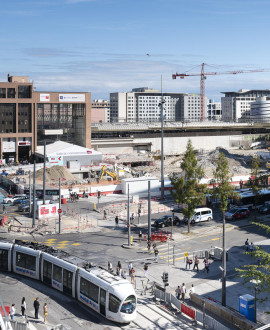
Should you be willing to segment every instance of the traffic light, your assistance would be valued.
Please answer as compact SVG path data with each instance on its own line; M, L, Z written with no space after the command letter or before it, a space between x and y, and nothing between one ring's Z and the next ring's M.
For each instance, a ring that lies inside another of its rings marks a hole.
M98 199L99 197L100 199L101 195L100 191L96 192L98 193Z
M162 279L164 283L168 283L168 273L166 272L164 272L162 278Z

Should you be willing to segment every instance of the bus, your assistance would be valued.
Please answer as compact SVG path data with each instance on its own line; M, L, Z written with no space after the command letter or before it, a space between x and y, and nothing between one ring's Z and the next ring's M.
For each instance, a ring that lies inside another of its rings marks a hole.
M248 208L250 210L255 209L256 197L252 190L250 189L238 193L238 196L232 199L231 204L231 206L239 207L239 206ZM257 208L258 208L266 203L270 203L270 189L263 189L258 192L256 209Z

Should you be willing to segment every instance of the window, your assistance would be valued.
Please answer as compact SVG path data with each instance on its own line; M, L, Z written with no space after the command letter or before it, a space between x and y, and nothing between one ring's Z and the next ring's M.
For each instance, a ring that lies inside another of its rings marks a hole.
M16 266L23 267L21 268L28 269L34 271L36 270L36 258L37 257L33 256L19 252L17 252L16 255Z
M8 250L2 249L0 251L0 270L8 270Z
M117 313L119 309L120 305L120 299L119 299L115 296L113 294L109 294L109 311L114 312L112 313Z
M8 88L7 91L7 98L15 98L15 88Z
M53 266L53 279L58 282L61 283L62 283L62 268L58 266L54 265Z
M121 310L120 310L122 313L131 314L135 311L136 305L136 297L133 295L132 295L125 299L125 300L122 305Z
M18 87L18 98L31 98L31 85L21 85L19 86Z
M52 272L52 263L48 262L49 261L44 260L43 265L43 279L44 283L51 284Z
M6 98L6 88L0 88L0 98Z
M81 278L80 281L80 293L81 293L93 301L97 303L98 303L99 289L99 287L83 278Z

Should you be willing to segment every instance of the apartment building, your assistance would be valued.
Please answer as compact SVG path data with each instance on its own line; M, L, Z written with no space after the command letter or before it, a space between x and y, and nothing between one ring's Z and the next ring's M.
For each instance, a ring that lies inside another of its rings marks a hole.
M211 121L212 120L222 120L222 115L221 102L215 102L214 100L210 99L209 100L207 106L207 114L206 118Z
M132 92L110 93L110 112L111 122L156 122L160 121L160 115L161 111L160 104L162 97L165 102L163 106L164 116L166 121L199 120L201 119L201 114L200 95L194 94L172 93L162 93L158 90L154 90L146 87L132 89Z
M251 103L256 101L257 98L262 97L270 97L270 90L252 90L242 89L237 92L222 92L225 96L221 98L222 114L222 121L236 121L234 122L242 121L247 121L252 119L250 109L251 111Z
M98 99L94 99L92 103L91 112L91 122L94 123L103 123L110 122L110 101L106 100Z
M35 151L38 144L43 142L45 138L48 141L57 139L72 142L89 148L91 145L91 93L78 93L36 92L32 83L27 76L12 76L8 75L8 82L0 82L0 162L28 160Z

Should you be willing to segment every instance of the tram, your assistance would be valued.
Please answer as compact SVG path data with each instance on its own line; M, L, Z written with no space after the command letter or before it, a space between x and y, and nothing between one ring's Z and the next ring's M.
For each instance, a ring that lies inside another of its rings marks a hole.
M104 268L87 263L82 259L70 255L63 251L35 243L24 242L16 239L15 243L0 242L0 271L5 271L12 272L41 281L45 284L72 297L108 319L120 323L129 323L136 319L136 313L137 297L132 285L129 281L109 272Z

